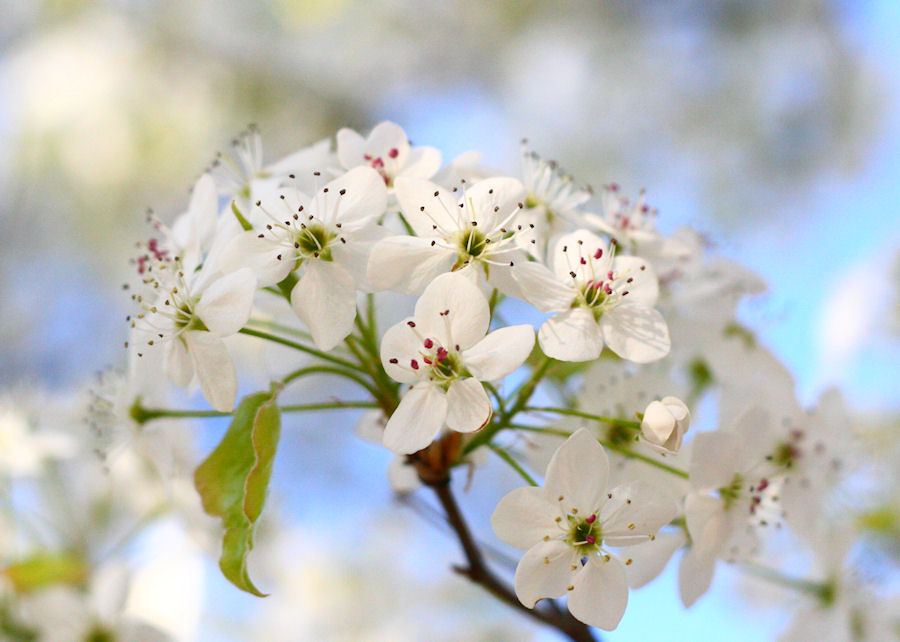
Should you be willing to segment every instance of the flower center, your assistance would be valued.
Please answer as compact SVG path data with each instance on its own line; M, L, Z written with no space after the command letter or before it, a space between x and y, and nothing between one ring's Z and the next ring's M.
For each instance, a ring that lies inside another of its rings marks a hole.
M328 261L332 260L330 245L338 235L328 229L318 220L314 220L308 224L302 225L300 230L295 233L295 248L302 258L319 258Z
M568 515L569 528L569 534L566 539L566 542L577 550L580 555L584 556L588 556L599 551L602 540L602 530L596 518L596 514L592 513L586 517L582 517L571 514Z
M730 509L733 505L741 496L741 492L744 481L743 476L739 473L736 472L730 483L726 486L719 489L719 493L724 502L724 506L726 511Z
M462 264L466 262L471 258L477 258L484 254L490 240L483 232L473 225L456 233L455 243L457 247L457 252L458 256L457 263Z

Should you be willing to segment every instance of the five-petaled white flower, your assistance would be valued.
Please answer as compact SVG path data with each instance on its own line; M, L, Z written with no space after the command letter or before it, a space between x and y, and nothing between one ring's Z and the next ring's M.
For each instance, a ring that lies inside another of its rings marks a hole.
M640 258L629 256L613 256L616 244L608 244L585 229L560 237L555 250L553 268L557 279L555 283L542 283L542 288L530 288L528 301L546 312L558 312L543 324L539 332L539 342L546 355L563 361L588 361L598 358L605 344L622 358L639 363L655 361L667 355L671 346L667 324L660 313L652 307L658 298L658 283L652 268Z
M533 226L523 225L517 222L525 192L521 183L514 178L500 177L482 180L470 187L447 189L429 181L411 178L398 178L394 188L403 213L417 236L392 236L381 241L373 249L368 268L369 279L378 289L389 289L410 294L420 294L437 275L456 270L479 284L485 281L505 294L521 298L521 289L529 285L530 271L517 276L516 267L527 264L526 254L517 247L519 235L534 239Z
M512 372L524 362L534 345L534 330L529 324L505 327L486 334L491 320L488 303L477 287L461 275L449 273L435 279L416 304L414 316L395 325L386 332L381 345L381 359L386 372L397 381L415 384L404 397L386 425L383 437L384 445L397 453L410 454L428 446L444 425L459 432L472 432L482 427L491 419L491 404L481 382L499 379Z
M442 156L438 149L431 147L411 147L406 135L400 126L392 122L384 121L373 128L368 137L364 138L354 130L347 128L340 129L336 135L338 160L345 169L350 169L360 166L369 166L379 173L388 187L392 187L394 179L400 176L407 176L427 179L432 177L440 168Z
M674 501L645 482L631 482L608 490L609 464L604 451L587 429L582 428L566 440L555 453L547 468L544 487L524 487L514 490L501 499L490 520L498 538L515 547L528 550L517 565L514 581L516 595L525 606L533 608L538 600L568 595L568 607L573 616L586 624L611 631L617 626L626 608L628 589L624 565L608 548L630 546L653 539L657 531L677 515L677 507Z
M147 346L165 345L164 370L177 385L188 386L196 372L205 399L217 410L227 412L234 408L238 384L235 366L222 339L238 332L248 322L258 281L251 270L247 267L223 276L209 267L190 273L184 272L179 259L157 262L154 270L149 270L144 281L157 295L150 303L140 293L132 296L141 309L132 322L134 329L146 336Z
M297 190L285 189L272 199L256 204L269 220L264 228L241 233L223 251L219 260L225 270L236 270L248 265L255 270L261 288L280 282L298 268L303 274L290 293L291 304L296 314L307 326L319 350L330 350L351 332L356 314L356 290L364 286L366 266L372 243L384 235L376 220L386 209L387 195L384 183L373 169L359 167L326 184L312 199Z

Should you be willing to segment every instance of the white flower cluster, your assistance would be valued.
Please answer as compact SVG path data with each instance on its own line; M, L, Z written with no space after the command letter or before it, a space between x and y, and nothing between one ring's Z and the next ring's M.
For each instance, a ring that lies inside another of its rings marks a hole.
M498 538L525 551L515 573L514 592L525 606L566 595L572 616L590 625L613 630L624 614L629 590L656 578L676 551L682 552L678 588L687 606L708 590L718 560L749 563L764 553L761 531L786 525L820 551L829 498L848 462L847 429L838 397L829 394L811 415L798 407L790 375L734 318L738 301L763 289L757 277L729 262L708 257L699 235L686 228L664 236L655 226L656 212L640 197L632 203L612 184L599 197L526 148L519 177L504 176L481 165L478 153L468 153L444 165L438 149L411 146L401 127L385 121L365 137L346 128L337 133L334 153L327 139L271 165L263 165L259 134L250 130L196 182L188 210L169 227L153 218L158 235L141 246L130 347L138 355L161 349L160 368L176 383L185 387L195 378L212 408L229 414L235 407L239 380L226 340L238 332L294 346L324 363L320 369L358 381L372 395L369 428L427 485L459 465L473 463L472 451L487 445L531 482L525 467L541 469L549 457L544 486L515 489L500 502L491 521ZM875 628L889 616L868 607L833 573L805 585L815 608L832 609L836 600L856 600L845 625ZM260 331L250 321L262 298L283 299L274 319L285 328L301 320L303 343ZM685 440L692 412L713 387L718 391L719 428ZM384 308L383 291L418 296L412 315ZM537 331L529 324L508 324L506 320L529 306L545 317ZM527 364L529 374L508 395L498 382ZM531 406L530 397L539 384L555 405ZM391 316L395 324L382 333L375 327L377 317Z

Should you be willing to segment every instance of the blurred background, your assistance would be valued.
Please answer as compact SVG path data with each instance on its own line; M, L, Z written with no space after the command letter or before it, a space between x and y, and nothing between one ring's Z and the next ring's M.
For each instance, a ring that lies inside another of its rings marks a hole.
M800 400L810 404L829 384L841 387L850 407L874 429L897 426L900 322L900 72L900 4L891 0L700 1L669 2L403 1L219 0L208 2L34 0L0 4L0 385L3 395L29 388L60 396L84 386L98 369L123 362L129 300L121 289L149 207L167 221L186 207L188 189L216 154L251 122L260 126L268 162L348 126L364 132L385 118L399 123L415 143L439 147L447 160L471 148L482 151L487 165L518 172L520 138L589 185L619 182L627 195L645 187L665 232L687 223L703 232L719 252L762 274L770 290L743 310L744 319L795 374ZM413 513L393 505L383 474L388 455L351 436L355 415L329 415L328 422L285 432L272 495L279 516L272 550L286 588L265 602L236 593L202 555L201 597L181 625L186 636L207 640L273 639L259 631L288 631L286 639L337 639L360 626L373 639L414 639L435 629L453 640L463 625L477 626L481 638L542 636L446 570L457 558L456 543ZM769 640L788 617L751 618L728 579L689 612L679 606L671 571L650 587L635 592L621 627L606 639ZM368 533L361 542L339 541L327 525L350 516ZM410 550L399 569L377 537ZM205 453L225 425L210 421ZM396 576L396 590L385 588L385 578Z

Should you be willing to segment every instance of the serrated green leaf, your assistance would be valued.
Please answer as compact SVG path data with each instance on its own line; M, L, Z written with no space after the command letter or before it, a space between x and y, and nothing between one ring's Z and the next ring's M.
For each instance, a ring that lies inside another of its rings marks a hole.
M195 486L201 496L204 512L221 518L225 529L219 565L226 578L240 589L260 597L267 595L258 590L251 581L247 569L247 557L254 544L255 529L264 505L280 433L280 412L275 402L282 386L273 386L273 390L247 396L239 403L227 432L217 447L197 469L194 476Z
M3 569L2 573L10 582L17 592L25 594L50 586L58 584L79 585L85 582L87 575L87 566L81 558L73 553L63 552L44 551L15 562Z

